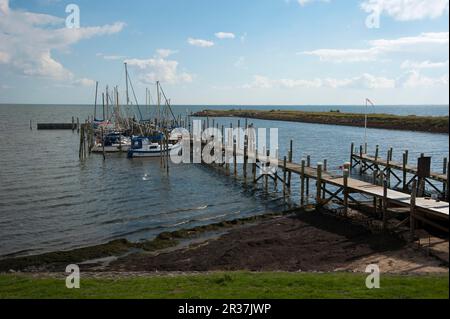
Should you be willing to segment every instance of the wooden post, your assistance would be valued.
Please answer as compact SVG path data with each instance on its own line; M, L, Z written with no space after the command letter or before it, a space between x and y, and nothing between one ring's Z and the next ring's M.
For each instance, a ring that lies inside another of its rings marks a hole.
M75 120L73 116L72 117L72 132L76 131L75 130Z
M80 122L78 116L77 119L77 133L80 133Z
M290 140L290 149L288 155L288 159L289 163L292 163L293 159L293 140ZM291 186L292 176L292 172L288 172L288 182L287 182L289 194L291 191Z
M105 153L105 142L104 133L104 129L102 126L101 130L102 144L102 148L103 160L107 159L106 158Z
M310 194L309 190L310 186L310 182L308 181L310 181L309 177L306 177L306 195L309 199L309 194ZM306 165L309 169L311 166L311 158L309 154L307 157Z
M344 187L343 191L344 199L344 213L346 217L348 214L348 193L349 195L348 186L348 180L350 173L349 169L344 169L343 176Z
M390 153L390 158L389 159L391 163L393 160L393 149L391 146L390 150L389 155Z
M234 173L235 178L237 175L237 142L233 141L233 157Z
M446 156L443 161L443 175L446 175L447 174L447 170L448 160ZM443 197L445 200L446 196L446 190L447 186L445 182L443 184ZM448 179L447 182L448 184Z
M359 174L362 175L363 171L363 162L364 164L363 157L363 147L364 146L360 145L360 159Z
M322 171L323 165L322 163L318 163L317 166L317 182L316 187L317 185L316 196L316 201L317 205L321 205L322 199L321 194L322 196Z
M379 153L379 145L376 145L375 158L376 163L378 161Z
M388 184L386 180L383 183L383 195L382 214L382 227L383 231L386 231L387 229L387 217L388 199Z
M169 161L170 157L169 146L169 134L167 131L166 144L166 169L168 175L169 173Z
M80 135L79 153L79 157L80 161L82 159L83 143L83 128L82 131Z
M447 187L447 191L445 197L446 197L446 201L449 201L450 196L449 195L450 188L449 184L450 176L450 163L447 163L447 181L446 185Z
M402 167L403 175L402 179L403 187L403 191L405 191L407 187L407 180L406 182L407 176L407 169L406 171L407 163L407 156L405 151L403 154L403 162Z
M412 242L414 241L415 233L415 217L414 219L416 201L417 189L417 183L415 179L412 184L412 188L410 206L410 241Z
M322 194L322 198L325 199L326 197L326 184L324 183L322 188L323 188ZM326 172L328 171L327 163L327 159L324 159L323 164L323 171Z
M284 156L283 165L283 197L286 198L286 193L287 173L286 168L287 158L288 157Z
M387 158L386 173L386 179L388 184L388 188L390 185L390 180L391 170L390 166L391 156L391 150L393 149L389 149L387 154Z
M243 171L245 182L247 179L247 172L248 154L248 137L246 134L244 137L244 158Z
M270 159L270 150L267 150L266 155L265 167L264 171L265 177L265 191L268 192L268 185L269 181L268 179L269 175L268 173L267 166L269 163Z
M352 141L351 145L351 149L350 160L350 169L352 168L353 164L354 148L354 144Z
M32 120L30 120L30 130L32 130L33 129L32 124Z
M306 163L305 159L302 159L301 164L301 200L301 206L305 205L304 204L305 190L305 167Z
M378 200L376 196L373 196L373 200L374 214L377 215L378 211ZM379 172L378 170L374 170L373 173L373 184L377 185L378 183L378 176Z

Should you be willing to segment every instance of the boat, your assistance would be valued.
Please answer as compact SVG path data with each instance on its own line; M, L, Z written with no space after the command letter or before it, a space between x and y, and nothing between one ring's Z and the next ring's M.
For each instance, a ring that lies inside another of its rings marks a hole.
M118 132L114 132L106 135L104 139L104 148L101 139L96 143L92 150L93 153L104 153L127 152L131 146L131 138L124 136Z
M170 153L177 152L181 152L182 148L181 143L178 143L178 141L169 141L167 147L160 142L163 141L163 134L154 136L150 137L133 137L131 141L131 146L128 151L128 158L147 157L159 157L168 151Z

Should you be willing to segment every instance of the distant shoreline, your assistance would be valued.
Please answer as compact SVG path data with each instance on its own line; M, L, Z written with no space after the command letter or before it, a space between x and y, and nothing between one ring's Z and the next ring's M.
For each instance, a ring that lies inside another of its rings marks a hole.
M322 112L293 111L281 110L261 111L259 110L205 110L192 114L196 117L234 117L254 119L283 121L345 126L364 127L364 114L358 113L342 113L338 111ZM418 116L412 115L408 116L385 114L368 114L368 128L388 129L410 131L447 134L449 133L449 116Z

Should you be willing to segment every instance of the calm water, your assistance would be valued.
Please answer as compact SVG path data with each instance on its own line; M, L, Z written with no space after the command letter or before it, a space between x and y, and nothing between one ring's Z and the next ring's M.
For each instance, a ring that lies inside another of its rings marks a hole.
M279 194L274 193L267 195L261 190L243 187L241 181L226 177L218 172L200 165L172 165L169 177L160 169L159 160L146 159L128 160L125 156L109 155L104 163L100 156L92 156L82 163L78 160L78 135L68 131L29 131L29 122L69 122L72 116L84 118L91 114L92 108L84 106L40 106L0 105L0 256L32 254L97 244L120 238L127 238L134 241L149 239L161 232L274 211L282 210L285 206ZM296 160L311 154L313 163L327 159L331 170L336 169L349 159L350 142L362 143L364 129L349 127L270 121L250 120L258 127L279 127L280 155L286 154L290 138L294 140L294 156ZM400 159L403 149L410 149L411 159L423 152L433 156L433 170L442 170L442 158L448 155L448 135L370 129L368 133L371 151L377 143L384 151L393 146L395 159ZM384 113L432 115L448 115L448 107L430 106L416 107L384 107L377 107L377 112ZM194 111L207 107L174 107L175 112L185 113L186 109ZM361 111L361 106L338 107L342 111ZM271 109L294 108L279 106L263 106L250 108ZM237 120L224 118L217 121L226 125ZM298 181L294 179L293 190L297 194ZM333 107L320 107L327 111Z

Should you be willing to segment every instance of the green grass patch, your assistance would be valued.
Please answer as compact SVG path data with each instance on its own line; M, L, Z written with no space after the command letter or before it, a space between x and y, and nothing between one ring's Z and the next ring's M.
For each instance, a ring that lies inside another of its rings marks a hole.
M34 278L29 275L20 275L14 274L0 275L0 298L70 299L152 299L156 298L185 299L212 299L216 298L261 299L273 298L278 299L310 299L315 298L326 299L330 298L337 299L358 298L356 299L377 298L387 299L396 298L413 298L417 299L428 298L449 298L449 279L448 274L440 275L381 275L381 288L369 290L365 285L366 274L344 273L292 273L276 272L272 273L228 272L220 272L207 274L145 277L128 277L116 279L85 279L81 278L81 289L66 289L64 279L44 278Z

